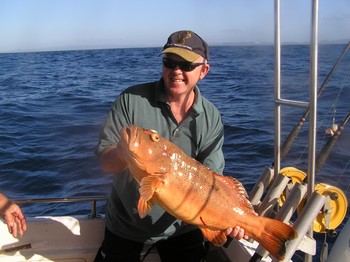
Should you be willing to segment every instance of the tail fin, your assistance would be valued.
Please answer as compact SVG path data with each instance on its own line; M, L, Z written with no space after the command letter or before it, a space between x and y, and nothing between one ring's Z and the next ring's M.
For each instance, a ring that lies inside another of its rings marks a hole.
M278 220L273 219L264 217L260 217L260 225L261 231L259 235L252 237L258 242L269 252L278 260L283 260L286 252L286 248L285 243L289 240L291 240L297 237L297 232L290 226Z

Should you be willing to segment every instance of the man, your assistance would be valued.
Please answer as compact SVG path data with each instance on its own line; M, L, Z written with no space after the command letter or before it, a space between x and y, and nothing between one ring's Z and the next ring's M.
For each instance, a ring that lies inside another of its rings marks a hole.
M18 233L21 237L23 234L26 230L26 220L19 206L6 197L4 194L0 193L0 215L8 226L9 233L13 235L16 238Z
M96 257L95 261L140 261L140 253L145 243L151 244L155 243L162 261L202 261L205 257L204 239L201 232L196 226L186 224L170 215L157 205L146 218L140 219L136 208L139 196L138 184L129 173L122 155L117 145L120 137L120 130L133 124L149 129L155 130L162 136L171 141L178 146L187 154L221 175L224 168L224 159L222 150L224 130L220 114L216 107L202 96L197 86L197 82L203 79L209 71L210 67L208 61L209 51L207 43L194 32L188 30L176 32L170 35L162 51L163 58L162 77L159 81L134 86L127 89L117 98L110 111L104 127L101 132L99 144L96 152L100 159L103 170L109 173L115 173L111 195L107 205L105 237L100 250ZM233 230L229 228L226 233L239 239L244 236L244 231L238 227Z

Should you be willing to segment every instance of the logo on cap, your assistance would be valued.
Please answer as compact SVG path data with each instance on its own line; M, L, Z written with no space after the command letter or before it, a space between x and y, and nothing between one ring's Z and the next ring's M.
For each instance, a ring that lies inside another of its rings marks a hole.
M178 39L177 43L183 45L185 44L185 40L189 38L191 38L191 33L187 31L188 32L181 32L178 36L179 39Z

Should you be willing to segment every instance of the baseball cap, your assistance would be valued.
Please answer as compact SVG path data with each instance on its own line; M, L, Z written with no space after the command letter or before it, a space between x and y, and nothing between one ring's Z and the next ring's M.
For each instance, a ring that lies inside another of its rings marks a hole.
M172 53L177 55L190 62L194 62L196 60L201 56L208 60L209 54L209 49L207 44L200 36L193 32L189 30L181 30L183 31L178 31L171 34L163 48L162 54L167 53Z

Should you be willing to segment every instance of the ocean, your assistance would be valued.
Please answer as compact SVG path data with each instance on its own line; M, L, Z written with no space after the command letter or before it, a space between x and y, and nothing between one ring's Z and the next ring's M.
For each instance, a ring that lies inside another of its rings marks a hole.
M98 141L99 131L113 102L120 92L131 85L158 80L161 75L161 48L132 48L128 49L116 49L0 54L0 178L0 190L13 199L56 198L69 198L89 196L107 196L110 190L112 175L103 173L94 152ZM210 49L210 73L198 84L202 94L217 106L221 113L225 127L225 138L224 151L226 163L224 174L235 177L243 183L249 193L260 176L265 166L271 166L274 159L274 46L253 46L215 46ZM334 123L341 123L349 111L350 83L350 54L346 54L318 101L317 153L330 137L324 131ZM308 45L282 45L282 98L308 101L310 51ZM334 148L316 178L316 183L328 183L343 190L349 200L350 194L350 128L346 125ZM281 167L296 167L307 173L308 135L308 122L307 120L286 158L282 160ZM22 205L27 216L50 215L86 214L91 207L87 204L56 204ZM318 87L323 82L346 46L340 45L319 45ZM298 122L306 109L282 107L282 143ZM102 204L98 212L105 210Z

